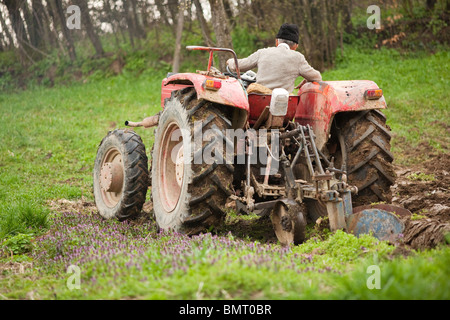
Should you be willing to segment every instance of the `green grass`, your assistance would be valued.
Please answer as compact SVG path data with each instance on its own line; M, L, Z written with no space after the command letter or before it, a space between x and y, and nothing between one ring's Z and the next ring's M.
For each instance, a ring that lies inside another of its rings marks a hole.
M51 88L35 87L26 91L0 94L1 127L0 139L0 248L4 251L0 263L0 298L30 298L31 292L35 298L52 299L84 298L219 299L421 299L425 298L448 299L450 281L447 267L450 259L450 249L446 247L415 253L409 258L391 257L394 247L370 237L357 238L340 232L320 238L312 238L304 244L286 251L277 245L256 242L239 230L233 235L221 234L217 237L207 236L191 239L180 236L156 235L154 224L124 227L119 221L76 220L87 214L53 212L47 201L61 199L92 201L92 172L98 144L108 131L122 126L125 120L139 120L160 110L160 86L164 73L147 71L138 78L128 74L103 80L91 80L86 83ZM386 116L394 134L393 144L396 161L404 163L424 160L426 153L406 158L402 153L423 143L429 144L433 152L448 152L448 84L449 52L444 50L433 54L402 55L393 50L361 51L347 46L336 68L323 73L324 80L372 79L383 88L388 105ZM66 271L68 262L81 266L81 290L71 290L65 285L69 276ZM375 264L381 269L381 289L367 289L367 268ZM10 263L30 263L34 266L24 274L15 275L10 269L1 267ZM100 250L108 259L81 260L89 250ZM149 152L153 137L152 130L136 129L143 138ZM122 244L106 230L119 228L125 237ZM137 247L141 255L132 259L122 245ZM101 239L110 244L116 251L106 251L94 241ZM18 254L11 259L6 253L8 245L17 248ZM66 236L57 233L66 225L76 229L67 229ZM231 215L229 221L235 223L239 216ZM84 249L77 257L76 248ZM60 255L62 260L54 261Z
M55 229L37 241L33 261L35 269L18 276L6 270L0 280L3 289L0 293L5 297L16 299L27 298L32 291L34 298L45 299L120 299L323 299L449 299L449 276L446 268L450 258L450 251L448 247L416 254L406 259L402 257L391 258L395 248L368 235L358 238L340 231L321 242L314 238L300 246L288 248L236 238L232 234L215 236L210 234L197 236L191 238L177 234L157 234L151 225L124 224L114 220L104 221L96 216L67 213L55 218ZM80 288L71 290L68 286L72 273L66 271L69 264L80 267ZM369 289L371 265L379 268L379 289Z
M52 199L75 199L83 197L92 199L91 185L93 165L98 145L102 138L108 131L118 127L124 127L123 122L128 119L137 120L155 113L159 110L160 84L161 74L156 74L157 81L146 78L139 79L122 77L111 78L107 80L88 83L84 85L76 84L70 87L46 88L38 88L13 94L0 94L0 103L2 115L0 125L6 129L0 132L0 206L0 236L26 231L27 227L35 226L23 224L24 219L12 219L16 217L27 216L27 212L34 212L40 216L45 215L45 201ZM152 137L150 131L142 131L143 137L150 145Z

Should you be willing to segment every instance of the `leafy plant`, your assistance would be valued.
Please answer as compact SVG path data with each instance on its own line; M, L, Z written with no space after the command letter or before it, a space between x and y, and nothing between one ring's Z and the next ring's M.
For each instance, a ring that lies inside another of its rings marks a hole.
M419 173L413 173L407 177L409 180L414 181L434 181L435 179L435 178L434 174L426 174L422 172L417 172Z
M32 243L33 235L34 234L23 234L21 233L11 237L4 241L2 245L2 249L6 252L11 252L15 255L17 255L25 253L30 251L33 245Z
M414 213L411 215L411 219L412 221L419 220L426 218L427 217L421 214Z

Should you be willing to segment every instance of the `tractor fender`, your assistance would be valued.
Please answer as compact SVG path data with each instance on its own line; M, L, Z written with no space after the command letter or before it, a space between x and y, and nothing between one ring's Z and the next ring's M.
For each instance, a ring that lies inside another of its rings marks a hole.
M186 87L194 87L197 93L197 98L200 100L205 100L222 105L229 106L235 108L233 115L233 128L235 129L244 127L249 113L249 106L247 94L240 81L232 77L220 78L200 74L190 73L176 73L162 80L161 105L164 109L164 100L170 97L172 91L182 89ZM213 90L205 89L204 84L207 79L217 80L221 82L221 87L217 90Z
M300 89L298 94L300 97L295 116L296 122L305 125L311 125L316 136L316 144L319 150L323 148L328 139L334 117L337 113L375 109L386 109L386 102L384 96L376 100L367 100L364 95L365 91L369 89L377 89L378 85L374 82L369 80L352 80L350 81L337 81L317 82L307 83Z

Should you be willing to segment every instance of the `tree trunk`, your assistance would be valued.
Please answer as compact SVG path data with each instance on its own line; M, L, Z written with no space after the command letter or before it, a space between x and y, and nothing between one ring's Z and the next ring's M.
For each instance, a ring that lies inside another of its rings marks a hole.
M353 31L353 25L351 19L353 7L353 0L343 0L339 1L342 15L342 24L345 32L348 33L352 33Z
M36 42L35 46L38 47L42 46L43 48L47 44L52 45L55 41L51 37L51 33L48 20L46 15L44 11L45 9L42 3L42 0L32 0L32 24L35 29L37 37L36 38Z
M203 37L206 45L210 47L214 46L213 40L212 42L210 35L211 33L203 14L203 9L199 0L193 0L196 9L196 13L197 19L200 25Z
M111 23L113 23L116 25L116 29L120 30L120 32L122 39L123 42L126 42L127 37L126 34L125 29L122 24L121 22L122 20L122 14L119 9L117 5L114 0L112 0L113 7L112 5L111 10L111 16L113 20Z
M433 11L436 3L436 0L426 0L426 6L427 10L432 11ZM447 3L448 5L448 2Z
M170 17L172 21L172 24L175 30L176 23L176 19L179 5L177 0L168 0L166 5L168 9L166 12Z
M118 49L120 46L119 39L117 34L116 21L115 21L113 12L109 0L105 0L104 3L106 14L107 20L111 25L112 33L114 34L116 47Z
M49 36L51 40L51 44L54 44L58 46L60 54L65 55L65 49L58 36L57 30L58 20L54 11L54 3L48 0L47 5L47 6L43 7L43 13L46 17L48 24L47 24L49 32ZM53 28L50 27L50 21L53 20Z
M104 52L100 39L95 31L95 30L90 17L89 12L88 6L86 0L73 0L74 3L80 7L81 14L81 18L83 22L83 26L87 32L88 36L92 43L95 49L97 57L98 56L103 56Z
M38 36L39 38L37 25L35 25L35 20L33 19L33 15L29 8L27 0L22 3L22 8L23 16L25 20L27 27L27 31L30 43L32 46L37 47L39 41Z
M216 44L218 47L234 49L233 48L230 29L228 20L227 19L224 6L222 0L209 0L211 8L212 21L216 38ZM219 53L219 69L223 71L226 69L226 62L229 57L229 55L225 53Z
M135 45L134 42L135 33L133 21L132 17L130 13L129 0L124 0L123 3L125 18L125 19L127 23L127 28L129 33L130 43L133 48L134 48Z
M66 44L71 61L75 61L76 59L76 53L74 45L74 42L70 32L66 25L66 21L64 12L62 6L62 0L53 0L53 2L49 1L55 6L52 9L53 14L56 15L57 19L59 22Z
M21 16L20 9L23 4L24 4L23 0L4 0L4 2L7 7L12 27L16 36L18 47L18 52L20 59L22 65L25 65L26 58L31 59L24 48L23 44L29 41L27 36L24 22Z
M158 11L160 15L160 17L159 19L163 21L166 25L171 27L171 25L168 19L168 15L167 10L164 4L163 5L163 0L155 0L155 3ZM172 30L173 32L173 29Z
M20 13L20 9L24 3L24 0L4 0L4 2L7 7L11 21L12 26L15 34L20 47L24 41L28 42L28 39L25 28L25 25Z
M184 17L185 3L183 0L180 4L179 9L177 21L176 35L176 39L174 55L173 62L173 70L174 74L179 72L180 60L181 44L183 27L184 23Z
M131 2L131 17L133 22L133 26L136 36L141 39L145 39L146 36L144 31L139 20L139 16L138 16L136 0L130 0Z
M233 16L233 12L231 8L231 6L229 0L222 0L224 7L225 12L228 22L230 26L234 26Z
M14 46L14 41L12 36L6 24L1 11L0 12L0 21L3 33L5 34L8 40L8 47L13 48Z

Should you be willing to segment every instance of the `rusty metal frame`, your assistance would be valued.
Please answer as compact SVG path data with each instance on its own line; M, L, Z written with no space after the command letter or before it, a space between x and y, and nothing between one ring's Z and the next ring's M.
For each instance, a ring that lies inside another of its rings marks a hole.
M201 46L187 46L186 49L189 50L194 50L209 51L209 56L208 67L207 71L210 72L213 60L213 53L221 51L222 52L227 52L232 54L235 63L236 69L237 78L240 80L241 79L237 56L235 52L231 49L227 48L207 47Z

